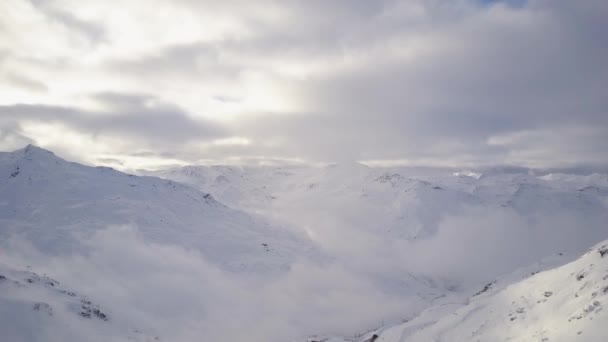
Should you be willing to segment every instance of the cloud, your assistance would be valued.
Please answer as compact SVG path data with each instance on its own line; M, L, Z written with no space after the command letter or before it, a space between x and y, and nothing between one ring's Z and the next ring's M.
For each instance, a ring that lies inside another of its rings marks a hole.
M15 150L19 148L25 144L25 145L34 143L34 140L22 134L20 125L14 121L4 121L0 119L0 146L4 150Z
M203 338L220 341L283 341L302 340L314 333L336 334L345 336L409 318L424 308L440 293L451 295L457 300L498 276L558 253L574 257L605 236L606 213L601 207L584 213L575 207L564 207L557 215L554 207L533 206L525 213L506 208L467 207L453 214L442 213L436 233L419 239L406 240L379 233L358 218L374 212L369 206L340 205L342 201L323 203L324 211L306 200L278 209L281 215L311 228L328 258L315 262L301 258L282 274L266 275L235 273L223 269L196 250L168 243L150 242L144 230L131 226L112 226L98 230L88 237L74 237L76 244L72 251L42 252L17 236L0 241L0 258L3 264L22 269L29 265L34 272L46 274L98 304L111 318L108 330L97 335L122 342L118 337L136 329L166 341L191 341ZM84 337L91 333L90 328L75 326L65 330ZM44 329L44 326L34 326L30 329Z
M12 85L16 87L24 88L30 91L35 92L44 92L48 90L47 86L41 82L28 78L24 76L13 74L8 73L6 76L6 81Z
M503 146L508 152L508 156L504 159L515 165L527 164L533 167L542 167L546 165L559 165L572 168L579 166L597 167L602 166L604 151L602 147L608 145L608 136L602 126L583 126L574 124L569 126L555 125L549 129L545 128L534 130L524 130L491 137L488 141L488 145ZM592 141L595 143L588 145L582 142Z
M530 215L526 215L508 210L490 210L477 207L467 209L456 215L448 215L441 223L437 235L429 239L415 243L398 244L402 248L401 259L407 269L436 278L443 279L464 288L510 272L517 268L527 266L556 254L576 255L582 253L586 247L605 237L601 233L601 221L607 219L601 215L586 216L571 209L552 216L539 210Z
M18 142L32 142L56 150L63 156L86 162L94 162L99 159L107 161L113 159L112 155L124 158L137 153L155 151L154 157L168 156L185 144L208 143L225 136L226 131L215 123L199 118L192 118L178 108L169 104L161 103L152 96L103 93L95 94L92 98L103 110L90 110L66 107L42 105L20 105L0 106L0 127L5 127L2 141L8 146L18 145ZM77 146L81 149L91 151L92 155L78 153L73 149ZM119 166L125 163L119 162Z
M501 137L533 131L562 130L565 126L593 127L598 133L570 141L575 150L581 152L576 162L607 164L606 158L597 158L594 149L608 133L605 92L608 81L608 47L602 38L608 6L601 1L587 0L574 3L565 0L497 1L458 0L450 1L327 1L199 2L186 1L160 2L152 9L134 0L119 8L99 1L87 4L57 1L34 5L16 0L10 3L17 19L5 22L2 66L22 80L36 80L38 94L30 82L0 84L0 102L7 106L26 104L94 111L93 95L107 93L126 97L142 93L164 102L180 105L175 118L179 123L183 115L206 119L227 131L223 138L239 136L252 142L244 148L202 147L182 140L177 145L185 162L243 160L259 157L327 162L341 160L405 160L411 163L461 165L516 163L527 166L558 167L571 164L573 158L552 147L546 156L535 146L517 146L488 143ZM150 122L165 121L170 129L184 129L184 125L173 124L171 109ZM114 119L125 127L134 125L118 118L125 113L113 108ZM165 135L160 129L144 125L141 130ZM28 19L32 22L31 29L17 35ZM125 149L115 145L115 154L125 155Z
M220 341L252 340L257 341L282 341L305 338L307 334L323 331L345 334L377 326L384 315L398 315L406 307L420 307L421 301L415 298L399 298L376 291L369 281L335 264L322 266L317 264L301 263L294 265L288 273L277 277L261 278L251 275L234 274L220 269L197 252L177 246L144 242L136 228L123 226L105 228L90 238L82 241L88 252L84 254L56 256L42 254L18 239L9 240L0 253L3 262L16 266L30 265L34 271L48 274L99 304L111 318L114 329L104 333L111 336L135 329L159 336L166 341L190 341L203 338ZM78 327L69 329L79 333Z
M214 131L214 124L206 123L202 120L193 120L177 109L169 107L152 108L136 107L123 108L124 103L112 104L121 107L121 113L101 113L82 111L70 108L38 105L28 105L2 106L0 110L4 115L13 117L23 121L59 122L72 127L81 132L88 133L94 135L115 134L133 138L143 138L148 144L155 145L154 138L164 143L169 142L185 142L196 139L208 139L219 136L220 129ZM131 97L126 101L132 101ZM130 107L133 103L127 103Z

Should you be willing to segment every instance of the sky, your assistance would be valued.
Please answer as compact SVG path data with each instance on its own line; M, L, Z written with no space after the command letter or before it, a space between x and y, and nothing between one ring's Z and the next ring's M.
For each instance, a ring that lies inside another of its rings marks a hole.
M125 0L120 2L61 0L4 0L0 2L0 150L11 151L30 143L53 150L62 157L89 164L105 165L127 170L189 164L248 164L362 162L372 165L419 165L465 167L509 165L544 167L608 166L608 3L604 0L491 0L355 0L161 1Z

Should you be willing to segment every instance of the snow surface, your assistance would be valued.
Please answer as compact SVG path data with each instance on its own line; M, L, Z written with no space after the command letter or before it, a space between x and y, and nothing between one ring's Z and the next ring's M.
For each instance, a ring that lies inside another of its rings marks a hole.
M115 331L108 329L108 322L113 319L93 301L73 289L65 287L55 279L26 270L16 270L0 264L0 299L1 335L2 341L18 342L25 341L81 341L85 335L87 341L105 341L124 340L120 336L131 341L159 341L158 336L149 336L136 329L118 326L119 336L113 336Z
M443 277L450 272L465 275L472 283L505 273L556 253L577 254L608 235L605 225L608 220L608 185L601 182L601 177L570 176L578 179L577 186L536 176L526 171L516 172L488 171L479 177L462 176L452 170L423 168L371 168L358 163L315 168L305 167L218 167L192 166L156 172L141 172L185 183L207 191L224 203L248 212L260 214L276 222L301 228L332 256L367 265L380 254L386 252L386 257L374 264L378 267L388 266L386 259L397 258L401 262L381 277L389 275L405 265L406 270L424 274L435 268ZM361 253L365 248L375 253Z
M511 300L524 305L509 289L544 277L539 272L570 262L592 245L608 237L608 184L606 175L539 174L523 169L460 170L425 168L373 168L356 163L314 167L295 166L281 167L194 166L129 175L104 167L90 167L69 162L33 145L20 150L0 155L0 329L14 341L194 341L303 341L316 333L316 339L343 341L342 336L354 336L349 341L364 341L378 334L383 341L400 341L407 335L422 341L444 336L446 341L471 340L471 327L487 317L484 328L477 331L480 340L493 340L504 331L519 339L570 338L561 330L503 330L500 313L511 313ZM563 288L540 286L527 297L526 316L516 312L517 321L543 328L548 323L533 319L532 313L561 296ZM466 312L470 320L448 321L455 313ZM471 311L479 303L496 313ZM490 302L505 292L510 302ZM594 321L581 332L592 338ZM568 277L560 273L554 277L566 286ZM539 292L546 301L535 305ZM562 309L552 306L559 320Z
M261 219L230 208L218 202L210 195L175 182L151 177L139 177L122 173L107 167L94 168L62 160L49 151L33 146L29 146L24 149L11 153L0 154L0 174L5 176L0 179L0 192L4 194L0 200L0 223L4 229L0 230L0 237L4 239L11 235L17 235L32 243L41 250L52 254L71 253L83 247L78 241L107 226L125 224L136 226L147 241L175 244L199 250L209 259L229 269L262 272L280 271L287 268L298 256L313 252L312 245L304 235L298 235L271 225Z
M490 284L474 297L465 306L451 305L443 305L428 309L415 319L403 324L371 332L360 338L354 339L328 338L319 341L370 341L383 342L428 341L605 341L608 336L608 312L604 309L608 302L608 239L592 248L580 258L563 266L539 273L534 272L525 279L516 282L499 291L492 289L497 286L496 282ZM514 279L503 279L499 282L508 282Z

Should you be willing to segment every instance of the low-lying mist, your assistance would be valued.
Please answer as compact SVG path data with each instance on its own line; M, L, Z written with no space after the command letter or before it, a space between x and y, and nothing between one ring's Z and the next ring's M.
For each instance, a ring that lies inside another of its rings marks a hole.
M605 213L587 216L569 211L547 215L523 216L510 209L489 209L485 207L470 207L455 215L448 215L438 223L436 234L412 240L396 239L321 216L291 217L302 223L327 256L322 262L302 259L291 265L290 269L279 275L241 274L224 270L206 259L197 251L170 244L152 243L133 226L111 226L79 241L88 251L47 255L17 236L2 244L0 259L16 268L27 268L48 275L96 300L112 318L106 332L97 337L104 341L122 341L121 329L139 329L167 341L192 341L201 339L219 341L299 341L314 333L349 335L408 318L428 306L432 298L442 294L464 296L495 277L556 253L565 253L574 256L607 235L601 224L607 222ZM83 329L81 340L96 340Z

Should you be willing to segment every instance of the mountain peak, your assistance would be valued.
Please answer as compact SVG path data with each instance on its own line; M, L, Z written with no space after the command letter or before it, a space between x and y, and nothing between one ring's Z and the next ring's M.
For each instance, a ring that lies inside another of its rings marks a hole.
M21 149L14 151L13 154L20 155L24 157L30 158L45 158L52 157L56 158L57 157L53 152L31 144L28 144L28 145Z
M23 148L16 150L11 153L13 160L18 161L26 161L46 164L49 163L58 163L64 160L51 151L45 149L31 144L29 144Z
M27 146L20 150L17 151L23 151L24 154L34 154L41 153L54 155L54 153L53 152L42 148L32 144L28 144Z

